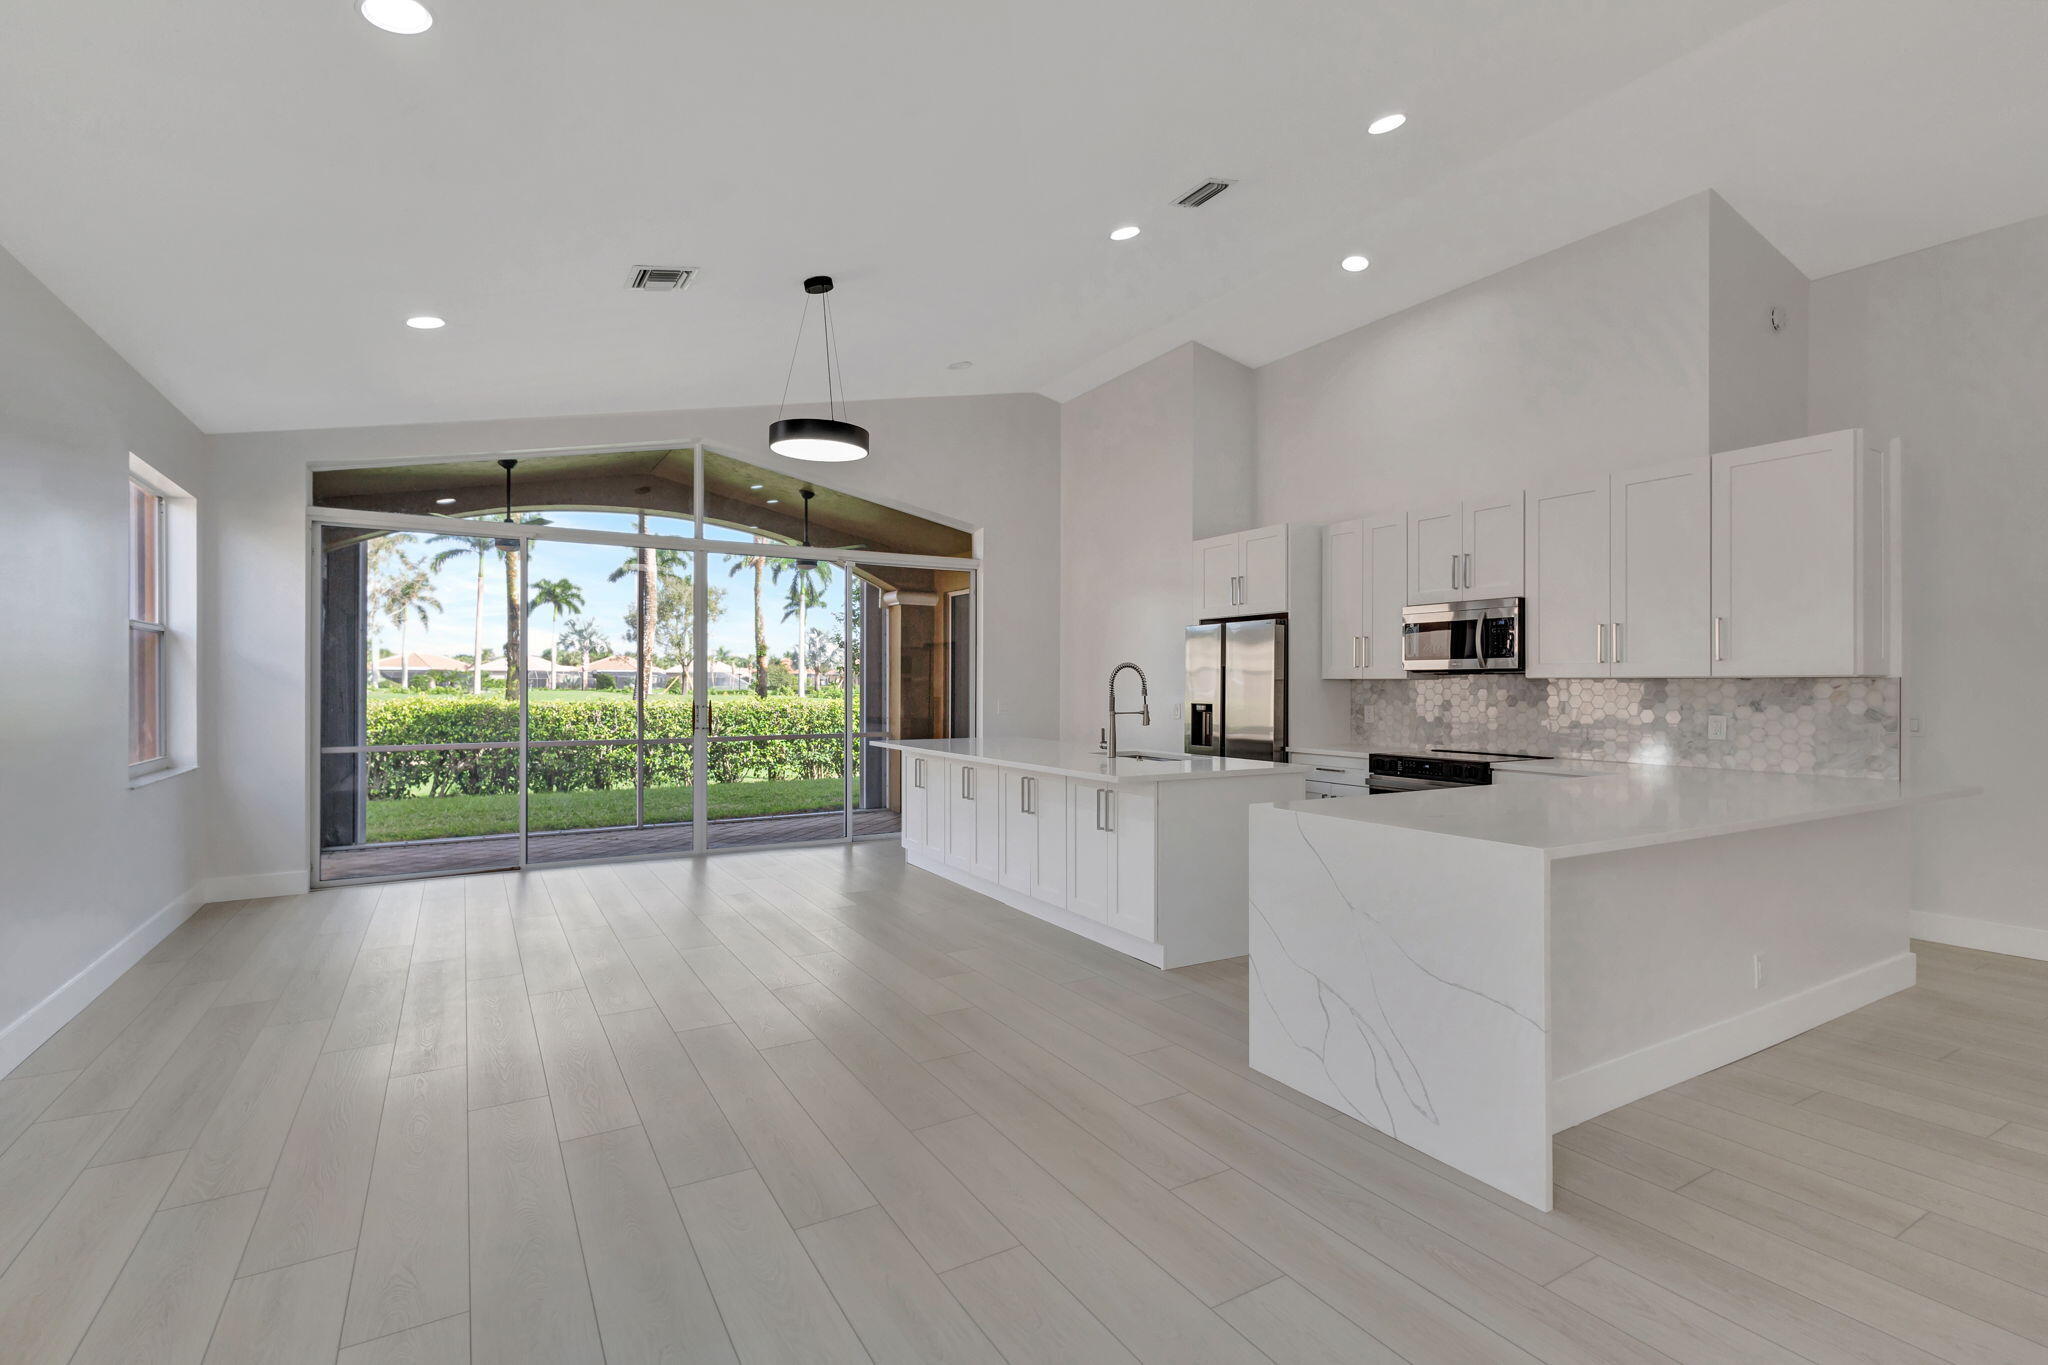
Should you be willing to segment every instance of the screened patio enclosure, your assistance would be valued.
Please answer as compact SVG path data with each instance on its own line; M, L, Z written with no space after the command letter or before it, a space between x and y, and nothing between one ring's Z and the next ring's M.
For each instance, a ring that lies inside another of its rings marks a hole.
M914 514L820 488L695 445L667 449L520 457L513 470L509 521L498 459L325 470L315 475L313 524L318 684L315 880L326 883L885 836L898 832L902 793L896 758L873 741L961 733L974 678L971 642L958 603L976 584L971 533Z

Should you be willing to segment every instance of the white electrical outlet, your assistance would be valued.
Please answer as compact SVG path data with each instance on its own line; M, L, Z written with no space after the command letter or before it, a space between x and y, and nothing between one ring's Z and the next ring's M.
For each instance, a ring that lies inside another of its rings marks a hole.
M1707 732L1709 740L1727 740L1729 733L1729 717L1725 715L1714 714L1707 717Z
M1759 989L1764 985L1765 977L1765 964L1764 957L1761 953L1753 954L1753 989Z

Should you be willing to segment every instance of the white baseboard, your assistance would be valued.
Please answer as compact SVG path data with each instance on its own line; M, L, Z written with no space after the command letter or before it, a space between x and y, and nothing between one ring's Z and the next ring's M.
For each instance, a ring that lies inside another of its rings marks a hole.
M169 902L54 991L0 1031L0 1076L9 1072L59 1030L112 983L191 916L205 901L197 886Z
M1550 1091L1551 1127L1560 1131L1761 1050L1914 984L1917 959L1910 953L1903 953L1738 1015L1552 1080Z
M211 878L204 881L200 888L202 903L209 904L232 900L247 900L300 894L308 891L310 880L307 870L296 870Z
M1910 924L1913 937L1940 944L2048 961L2048 929L1952 915L1916 911L1911 914Z

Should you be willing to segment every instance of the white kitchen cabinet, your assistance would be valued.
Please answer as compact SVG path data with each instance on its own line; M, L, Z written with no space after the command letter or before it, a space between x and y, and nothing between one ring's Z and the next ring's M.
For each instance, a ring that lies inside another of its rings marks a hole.
M1891 672L1897 608L1894 452L1867 444L1861 430L1849 430L1712 456L1712 672L1715 676L1865 676Z
M1527 674L1537 677L1591 677L1611 674L1611 535L1610 477L1602 475L1530 491L1527 507L1527 638L1524 643Z
M1512 493L1466 499L1463 504L1464 544L1460 593L1465 600L1521 596L1524 592L1524 494L1518 490Z
M1337 523L1325 528L1323 555L1322 632L1322 676L1327 679L1394 678L1404 676L1401 655L1402 608L1407 601L1407 520L1397 513Z
M1067 909L1107 924L1115 919L1118 901L1118 863L1115 818L1116 787L1075 780L1069 783Z
M1002 767L1001 772L1001 883L1012 890L1059 907L1066 903L1067 829L1067 778Z
M1274 525L1196 542L1197 575L1200 586L1199 617L1204 618L1271 615L1289 612L1297 593L1295 581L1303 568L1313 571L1317 528Z
M1617 677L1697 677L1710 673L1711 525L1711 463L1701 458L1612 476L1610 539L1611 674Z
M1524 589L1523 493L1517 492L1468 498L1458 503L1413 513L1409 519L1408 601L1416 604L1520 596Z
M903 766L901 778L902 808L902 836L905 847L921 852L944 846L943 830L934 838L931 822L933 808L931 774L941 766L937 760L908 753L901 755Z
M967 762L949 762L943 765L946 781L944 802L946 814L946 861L951 865L992 881L1000 876L1000 799L997 769L992 765Z

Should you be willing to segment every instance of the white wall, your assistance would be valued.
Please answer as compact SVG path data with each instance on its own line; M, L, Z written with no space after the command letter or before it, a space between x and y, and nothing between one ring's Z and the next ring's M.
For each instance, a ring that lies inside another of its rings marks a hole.
M7 492L0 500L0 576L9 594L6 668L0 668L0 1025L0 1074L54 1030L198 903L204 823L200 776L189 772L130 790L127 773L127 476L131 451L201 500L201 515L210 530L204 441L199 432L11 256L0 250L0 466ZM51 996L81 972L89 973L69 992Z
M1370 511L1395 510L1462 491L1520 487L1555 473L1620 469L1708 453L1708 195L1701 193L1265 366L1257 372L1258 523L1334 520Z
M1930 808L1916 819L1914 903L1924 935L2048 958L2048 786L2048 717L2040 693L2048 672L2048 640L2038 627L2048 574L2048 383L2048 334L2041 303L2048 295L2048 218L2040 218L1817 281L1812 285L1811 424L1815 431L1856 425L1903 438L1905 453L1905 710L1909 773L1983 786L1983 795Z
M1709 193L1709 271L1708 450L1735 450L1808 435L1809 283L1804 274L1720 197ZM1778 309L1778 330L1772 327L1772 309Z
M451 424L239 434L215 438L217 532L222 540L220 612L226 622L217 673L220 716L212 790L215 865L237 872L304 872L308 864L306 592L308 468L321 463L646 444L654 446L701 438L769 468L821 479L835 488L982 529L986 574L983 606L984 734L1043 735L1058 724L1059 420L1056 404L1034 394L857 402L852 416L874 432L874 452L864 462L820 468L768 455L764 437L773 409L741 408Z
M1060 737L1093 745L1106 724L1108 674L1119 661L1136 661L1148 675L1153 721L1148 729L1129 719L1119 731L1124 747L1179 752L1185 677L1184 630L1199 610L1190 541L1255 526L1252 450L1255 437L1253 371L1208 348L1190 342L1065 403L1061 410L1061 512L1063 556L1060 572ZM1134 705L1136 683L1126 677L1119 690L1120 705Z

